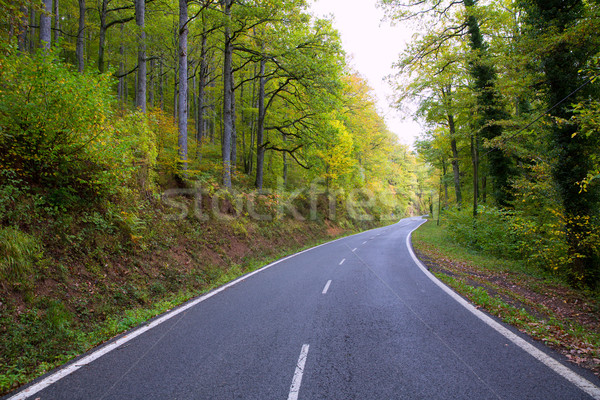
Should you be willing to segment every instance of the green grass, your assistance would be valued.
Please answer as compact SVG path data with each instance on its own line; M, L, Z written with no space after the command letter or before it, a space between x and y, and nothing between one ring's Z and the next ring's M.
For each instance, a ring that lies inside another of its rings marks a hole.
M566 287L564 282L561 278L528 266L522 260L504 259L467 249L453 242L443 228L430 221L413 233L413 247L440 267L433 269L435 275L446 284L492 315L562 352L572 359L600 373L600 330L584 326L568 316L556 312L512 288L518 286L540 295L556 296L560 293L567 293L577 299L585 299L587 305L598 306L598 295ZM498 285L490 277L497 279L504 279L516 285Z
M194 298L217 288L281 258L332 240L328 235L314 238L304 245L295 244L291 241L283 248L279 248L267 255L255 253L246 257L239 263L232 263L227 267L207 266L199 272L193 271L186 275L178 275L177 270L165 266L162 279L144 288L140 282L133 280L117 290L106 287L115 295L113 303L102 303L102 308L89 315L87 299L81 299L81 307L77 308L78 318L58 300L47 297L33 295L27 310L20 312L9 304L0 306L0 362L3 366L0 372L0 394L4 394L42 375L102 343ZM348 231L338 237L349 235L356 231ZM98 321L98 315L107 315L103 320ZM14 313L18 314L16 321Z

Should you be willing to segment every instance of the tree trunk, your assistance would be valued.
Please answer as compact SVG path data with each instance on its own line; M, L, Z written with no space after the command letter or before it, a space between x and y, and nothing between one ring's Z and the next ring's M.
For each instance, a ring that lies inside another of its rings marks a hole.
M85 0L78 0L79 8L79 17L77 37L76 46L76 54L78 70L81 74L84 70L84 65L85 29L86 27L85 22L85 15L86 5Z
M21 14L22 12L22 17L21 21L19 25L18 42L18 48L19 52L24 53L28 50L27 43L28 34L29 20L29 12L26 6L22 5L20 8Z
M491 140L502 135L503 129L499 122L509 118L501 103L500 95L496 87L496 72L493 66L489 61L485 44L480 29L478 19L473 15L469 15L476 0L463 0L467 13L467 24L470 41L470 46L476 56L470 65L470 74L474 80L477 103L482 113L479 123L481 137ZM488 153L489 167L489 173L493 181L495 203L502 207L509 207L512 196L509 187L510 177L512 173L511 160L501 149L494 148Z
M163 61L161 57L159 60L160 64L159 71L159 95L160 107L164 112L164 72Z
M34 7L30 7L29 10L30 19L29 26L29 49L32 53L36 46L36 27L38 24L36 18L36 10Z
M136 105L144 114L146 111L146 102L147 80L146 49L145 17L145 0L135 0L135 10L136 24L139 30L138 35L138 64L137 75L138 75L136 91Z
M60 37L60 23L59 4L59 0L54 0L54 42L58 44Z
M197 150L197 158L200 154L199 151L201 142L206 134L205 129L205 93L207 69L207 55L206 46L207 36L205 32L203 32L201 39L200 59L199 74L199 81L196 116L197 122L197 127L196 138L198 143Z
M150 63L150 70L148 76L149 76L148 89L148 102L150 106L150 107L154 107L155 97L155 60L151 58Z
M232 123L231 136L231 166L232 170L235 170L237 163L237 130L236 109L235 86L235 78L232 70L230 83L231 97L231 119Z
M52 0L43 0L43 8L42 12L40 16L40 48L45 49L50 49L51 45L51 24L52 4Z
M444 178L447 176L447 164L444 156L441 158L442 166L443 178L442 183L443 181L444 197L444 205L447 206L449 196L448 195L448 184L446 179Z
M282 159L283 157L283 185L284 189L287 188L288 176L288 172L287 153L283 151ZM285 144L287 140L287 135L283 133L283 139L284 147L285 149Z
M260 63L258 103L258 116L256 140L257 149L256 178L255 185L258 190L262 192L263 186L264 160L265 149L263 144L264 136L265 104L265 77L266 59L263 58Z
M232 104L231 77L232 79L232 62L233 46L229 24L231 20L231 10L232 0L222 0L224 7L224 11L227 18L224 36L224 46L223 79L223 125L222 151L223 173L223 183L227 188L231 188L231 142L233 125Z
M98 69L100 73L105 73L105 61L104 63L105 49L106 35L107 27L106 22L107 14L108 0L102 0L100 15L99 43L98 50Z
M125 75L124 77L125 69L125 49L123 39L124 24L121 24L121 41L119 49L120 58L119 67L119 74L118 93L118 97L121 104L121 109L124 109L125 101Z
M187 171L188 143L187 131L188 119L188 28L188 9L187 0L179 0L179 92L178 115L178 130L179 134L178 139L180 167L180 171Z
M456 200L460 208L462 201L462 194L460 180L459 158L458 153L456 139L455 121L453 114L448 114L448 120L450 132L451 142L452 159L453 177L455 190Z
M471 136L471 155L473 167L473 216L476 217L478 213L479 181L478 171L479 165L479 159L477 139L474 133Z

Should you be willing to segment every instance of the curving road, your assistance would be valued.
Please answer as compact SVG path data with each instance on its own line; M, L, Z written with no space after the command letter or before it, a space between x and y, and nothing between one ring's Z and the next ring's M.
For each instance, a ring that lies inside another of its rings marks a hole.
M331 242L281 260L186 305L86 355L7 398L14 400L27 398L44 400L173 399L436 399L600 399L599 380L590 373L564 363L558 355L476 310L436 280L416 262L408 245L410 232L424 221L419 218L407 218L396 224Z

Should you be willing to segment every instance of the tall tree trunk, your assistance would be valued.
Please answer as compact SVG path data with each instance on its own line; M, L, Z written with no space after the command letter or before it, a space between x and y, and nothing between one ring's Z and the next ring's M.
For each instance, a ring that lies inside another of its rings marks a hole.
M442 165L443 181L442 179L443 184L444 194L444 205L447 206L449 197L448 194L448 184L446 179L445 178L447 175L447 164L444 156L441 159Z
M164 112L164 67L163 60L161 57L159 60L160 65L159 70L159 95L160 107Z
M22 17L21 21L19 25L18 42L18 48L19 52L24 53L27 51L27 43L29 23L29 12L28 8L23 4L20 8L21 14L22 12Z
M287 153L283 151L282 159L283 157L283 185L284 189L287 188L288 176L288 170ZM284 147L285 149L285 144L287 140L287 135L283 133L283 139Z
M455 190L456 200L460 208L462 201L462 195L460 179L459 157L457 148L456 135L455 122L453 114L449 114L448 119L451 141L450 140L452 154L452 158L453 178Z
M107 16L108 0L102 0L100 14L99 44L98 47L98 69L100 73L105 73L105 59L104 61L105 54L105 50L106 36L107 26L106 22Z
M178 138L180 169L187 172L188 144L188 136L187 132L188 126L188 46L188 7L187 0L179 0L179 91L178 114Z
M197 149L198 149L197 155L199 156L199 152L200 144L206 134L205 129L206 125L205 122L205 92L207 73L207 51L206 47L207 41L207 37L206 32L203 32L201 39L199 74L199 86L198 88L196 117L197 121L197 130L196 134L198 145Z
M258 190L262 192L263 186L264 162L265 149L263 144L264 136L264 123L266 111L265 108L265 86L266 80L265 75L266 63L266 59L262 58L260 64L258 102L258 116L256 140L257 149L256 178L255 185Z
M136 107L140 108L142 112L146 113L146 101L147 79L146 52L145 14L145 0L135 0L136 25L138 26L138 66L137 73L138 75L136 93Z
M42 12L40 16L40 48L46 49L50 49L51 45L51 24L52 4L52 0L43 0L43 8Z
M29 49L32 53L36 46L36 26L38 26L37 20L36 17L36 10L37 9L30 5L29 10L30 19L29 26Z
M501 103L500 95L496 87L496 72L487 55L486 47L480 29L478 20L471 12L476 0L463 0L467 13L467 24L470 41L470 46L475 55L470 67L470 74L473 78L475 83L477 103L482 112L479 122L480 136L486 139L491 140L502 135L503 129L499 122L509 118ZM509 207L512 196L509 187L509 183L512 172L511 159L500 149L494 148L488 153L489 166L494 188L494 198L497 204L502 207Z
M124 30L124 24L121 24L121 40L119 48L120 59L119 64L119 74L118 93L118 97L121 104L121 109L124 109L125 101L125 75L124 77L125 69L125 53L124 38L123 34Z
M231 188L231 142L233 125L231 80L232 76L232 63L233 45L231 36L229 23L231 22L231 10L232 0L222 0L225 14L227 19L224 34L224 51L223 74L223 125L222 151L223 173L223 183L227 188Z
M154 107L155 99L155 60L151 58L150 62L150 66L148 88L148 102L150 106L150 107Z
M86 26L85 19L85 15L86 5L85 0L78 0L79 8L79 17L77 37L76 48L76 56L77 60L78 70L81 74L84 70L84 64L85 30Z
M60 37L60 21L59 4L59 0L54 0L54 16L53 14L54 20L54 42L58 44Z
M472 133L470 138L471 146L471 155L473 167L473 216L476 217L478 213L478 208L479 186L479 175L478 171L479 167L479 158L477 138L476 139L475 133Z
M232 124L231 135L231 166L232 170L235 170L237 163L237 131L236 108L235 85L235 78L232 70L230 82L231 98L231 120Z

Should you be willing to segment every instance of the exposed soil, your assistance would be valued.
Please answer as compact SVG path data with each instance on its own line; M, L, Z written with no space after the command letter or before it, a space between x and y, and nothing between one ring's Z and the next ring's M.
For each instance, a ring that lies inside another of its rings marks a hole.
M499 297L505 302L519 309L523 308L542 323L546 323L551 315L566 326L570 326L576 324L588 331L600 334L600 308L598 302L573 289L520 273L514 272L494 271L463 262L450 259L434 248L423 244L420 249L415 251L420 260L425 264L430 271L447 275L458 279L471 286L484 288L491 296ZM534 339L541 340L564 355L571 361L594 372L598 376L600 376L600 349L589 344L561 329L553 329L551 341L546 338L534 337Z

